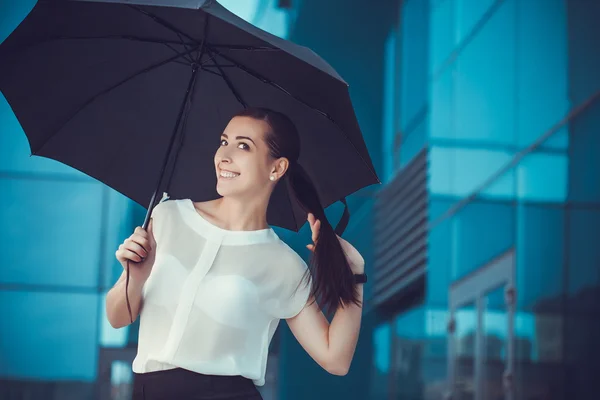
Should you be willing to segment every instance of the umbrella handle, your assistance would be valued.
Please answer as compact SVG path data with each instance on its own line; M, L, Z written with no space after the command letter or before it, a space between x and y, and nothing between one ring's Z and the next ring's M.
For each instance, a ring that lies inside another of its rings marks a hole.
M131 323L133 324L133 319L132 314L131 307L128 294L128 288L130 273L129 264L129 260L127 260L126 275L126 285L125 289L126 301L129 314Z

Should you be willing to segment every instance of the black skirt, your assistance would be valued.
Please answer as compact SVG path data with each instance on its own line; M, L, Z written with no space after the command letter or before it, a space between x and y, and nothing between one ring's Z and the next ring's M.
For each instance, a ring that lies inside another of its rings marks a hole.
M179 368L139 374L134 372L133 400L221 400L264 400L252 380L242 376L206 375Z

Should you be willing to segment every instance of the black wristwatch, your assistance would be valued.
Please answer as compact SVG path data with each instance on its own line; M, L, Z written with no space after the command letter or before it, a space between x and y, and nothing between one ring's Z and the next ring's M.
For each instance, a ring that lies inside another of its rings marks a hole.
M357 284L362 284L367 282L367 277L366 273L363 273L359 274L354 274L354 283Z

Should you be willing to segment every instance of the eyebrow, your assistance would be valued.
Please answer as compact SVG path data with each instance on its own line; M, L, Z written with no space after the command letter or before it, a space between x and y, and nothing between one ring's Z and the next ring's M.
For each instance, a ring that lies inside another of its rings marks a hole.
M245 139L249 140L250 141L256 146L256 144L250 137L244 136L236 136L236 140ZM227 135L223 133L222 136L228 139L228 137Z

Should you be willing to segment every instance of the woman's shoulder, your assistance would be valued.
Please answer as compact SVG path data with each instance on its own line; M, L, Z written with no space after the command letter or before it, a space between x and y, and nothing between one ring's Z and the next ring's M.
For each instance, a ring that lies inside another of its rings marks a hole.
M275 253L272 258L279 264L283 264L296 271L303 272L307 267L305 260L290 246L287 243L280 239L276 241Z

